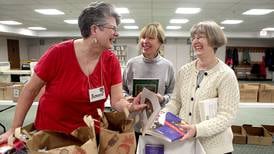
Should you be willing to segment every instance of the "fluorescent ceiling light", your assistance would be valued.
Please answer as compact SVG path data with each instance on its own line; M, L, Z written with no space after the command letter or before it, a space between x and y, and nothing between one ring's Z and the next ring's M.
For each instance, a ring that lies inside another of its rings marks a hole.
M190 20L186 19L171 19L169 22L173 24L173 23L176 24L183 24L188 22Z
M225 20L220 23L222 24L239 24L243 22L243 20Z
M123 25L124 29L139 29L139 27L137 26L124 26Z
M128 8L115 8L116 11L120 14L129 14L129 12Z
M199 8L177 8L176 11L177 14L196 14L200 12L202 10Z
M65 23L72 24L78 24L78 20L74 19L70 19L68 20L64 20Z
M263 37L267 36L267 31L263 30L260 31L260 36Z
M226 28L222 26L222 27L219 28L224 29Z
M166 29L173 30L181 29L181 26L167 26Z
M61 11L56 9L36 9L33 11L35 11L41 14L48 15L62 15L65 13Z
M13 20L9 21L0 21L0 24L11 25L21 25L22 23L15 21L11 21Z
M274 11L273 9L251 9L241 14L248 15L263 15L268 14Z
M127 18L129 19L121 19L121 23L135 23L135 20L133 19Z
M266 27L268 28L264 28L261 30L268 31L274 31L274 27Z
M18 33L23 35L32 36L33 36L33 32L30 30L23 28L25 29L19 29Z
M28 27L28 29L33 30L48 30L46 28L42 27Z

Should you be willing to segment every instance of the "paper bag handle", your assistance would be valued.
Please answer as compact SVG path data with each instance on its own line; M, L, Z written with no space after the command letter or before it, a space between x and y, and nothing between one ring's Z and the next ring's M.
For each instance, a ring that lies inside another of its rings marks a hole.
M93 128L94 126L94 122L93 118L89 115L85 115L83 119L85 123L89 128Z
M28 132L24 129L21 128L21 127L17 127L19 128L16 128L14 133L14 137L20 140L25 142L30 139L32 138L32 137L29 132Z

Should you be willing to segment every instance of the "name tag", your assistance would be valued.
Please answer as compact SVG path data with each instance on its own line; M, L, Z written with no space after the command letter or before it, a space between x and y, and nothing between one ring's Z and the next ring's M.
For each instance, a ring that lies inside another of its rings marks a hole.
M102 86L97 88L91 89L89 89L89 96L90 102L94 102L100 100L102 100L106 98L105 93L104 86Z

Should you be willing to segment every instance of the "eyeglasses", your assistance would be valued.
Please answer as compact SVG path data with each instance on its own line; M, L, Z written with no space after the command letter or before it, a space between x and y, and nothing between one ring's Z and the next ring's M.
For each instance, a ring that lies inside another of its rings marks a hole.
M191 41L194 41L195 39L199 40L203 38L208 38L204 35L196 35L192 37L191 36Z
M111 25L108 26L107 24L98 24L97 26L109 29L111 29L115 32L119 31L117 30L119 29L115 26Z

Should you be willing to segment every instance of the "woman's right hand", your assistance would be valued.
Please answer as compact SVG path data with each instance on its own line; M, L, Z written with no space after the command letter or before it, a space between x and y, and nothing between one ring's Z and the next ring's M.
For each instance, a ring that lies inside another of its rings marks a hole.
M0 145L8 142L9 135L10 136L14 134L14 129L9 129L8 131L0 135Z

